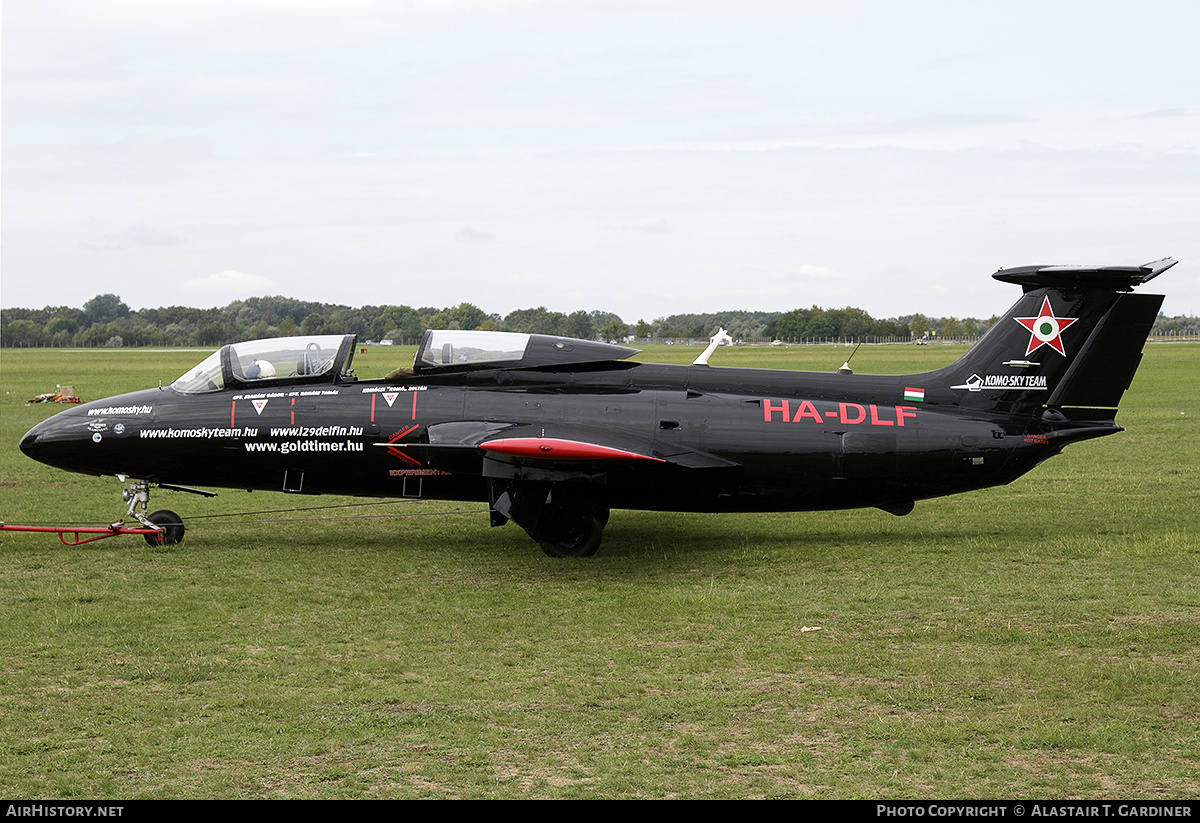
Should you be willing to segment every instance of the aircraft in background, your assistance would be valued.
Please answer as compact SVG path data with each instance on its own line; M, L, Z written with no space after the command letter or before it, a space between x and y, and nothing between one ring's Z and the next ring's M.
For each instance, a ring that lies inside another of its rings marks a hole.
M1176 263L1168 258L1137 267L1032 266L999 270L993 277L1024 289L1014 306L958 361L933 371L903 375L828 373L628 362L638 350L602 342L509 332L426 331L410 372L359 381L350 368L357 341L353 335L279 338L226 345L171 384L72 407L34 426L19 447L32 458L67 471L132 479L123 496L151 542L177 543L185 532L179 515L165 510L145 515L151 488L221 487L298 493L463 500L487 502L493 526L515 521L553 557L594 555L611 509L717 512L795 511L875 507L903 516L920 500L1012 482L1071 443L1117 433L1116 407L1132 379L1163 296L1131 292Z

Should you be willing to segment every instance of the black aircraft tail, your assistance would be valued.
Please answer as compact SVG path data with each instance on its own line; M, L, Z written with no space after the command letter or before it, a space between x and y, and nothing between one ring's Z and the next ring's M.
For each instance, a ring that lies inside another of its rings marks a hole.
M1174 265L1177 261L1167 258L1138 267L1102 267L1032 266L999 270L992 277L1023 286L1024 294L986 334L955 363L935 371L906 376L906 399L931 405L951 405L1014 415L1040 415L1048 409L1075 420L1114 420L1118 403L1131 382L1142 355L1142 349L1163 300L1163 295L1133 294L1131 290Z

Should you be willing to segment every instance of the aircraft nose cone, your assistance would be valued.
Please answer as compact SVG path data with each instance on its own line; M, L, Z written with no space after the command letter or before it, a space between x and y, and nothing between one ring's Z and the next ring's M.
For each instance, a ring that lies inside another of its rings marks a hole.
M39 423L28 431L20 440L20 448L23 453L30 458L37 459L38 443L43 425Z

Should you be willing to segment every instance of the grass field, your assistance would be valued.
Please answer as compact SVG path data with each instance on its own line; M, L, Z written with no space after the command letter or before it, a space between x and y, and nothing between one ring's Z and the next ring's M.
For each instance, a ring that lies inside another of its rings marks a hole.
M1200 344L1151 345L1118 419L1128 432L1074 446L1010 486L919 504L903 519L875 510L809 514L730 516L614 512L597 558L551 560L515 526L490 530L483 506L413 501L271 514L241 514L363 501L225 492L211 500L159 490L150 505L180 511L189 526L183 545L155 549L134 536L71 549L50 535L0 533L0 795L25 798L517 798L754 797L1199 798L1200 791ZM85 401L169 381L205 356L200 352L5 350L0 356L0 520L108 523L123 514L119 481L65 474L25 459L16 446L23 431L58 409L24 402L58 383L74 385ZM720 349L712 364L834 370L851 351L840 347ZM916 371L943 365L962 351L950 347L862 347L852 362L858 372ZM357 360L360 376L379 376L411 356L411 351L374 349ZM698 349L661 346L639 358L689 363Z

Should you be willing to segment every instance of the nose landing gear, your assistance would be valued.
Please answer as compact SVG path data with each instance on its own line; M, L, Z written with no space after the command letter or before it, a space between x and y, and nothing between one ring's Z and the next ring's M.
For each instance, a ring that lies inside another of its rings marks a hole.
M156 532L143 534L146 541L152 547L180 544L184 538L185 528L179 515L172 511L164 509L145 515L149 502L149 492L151 485L148 481L134 480L127 488L122 490L122 499L128 503L127 516L134 518L146 528ZM185 487L163 484L158 484L160 488L187 492L209 497L216 496L216 493ZM128 478L118 474L119 479L123 482Z

